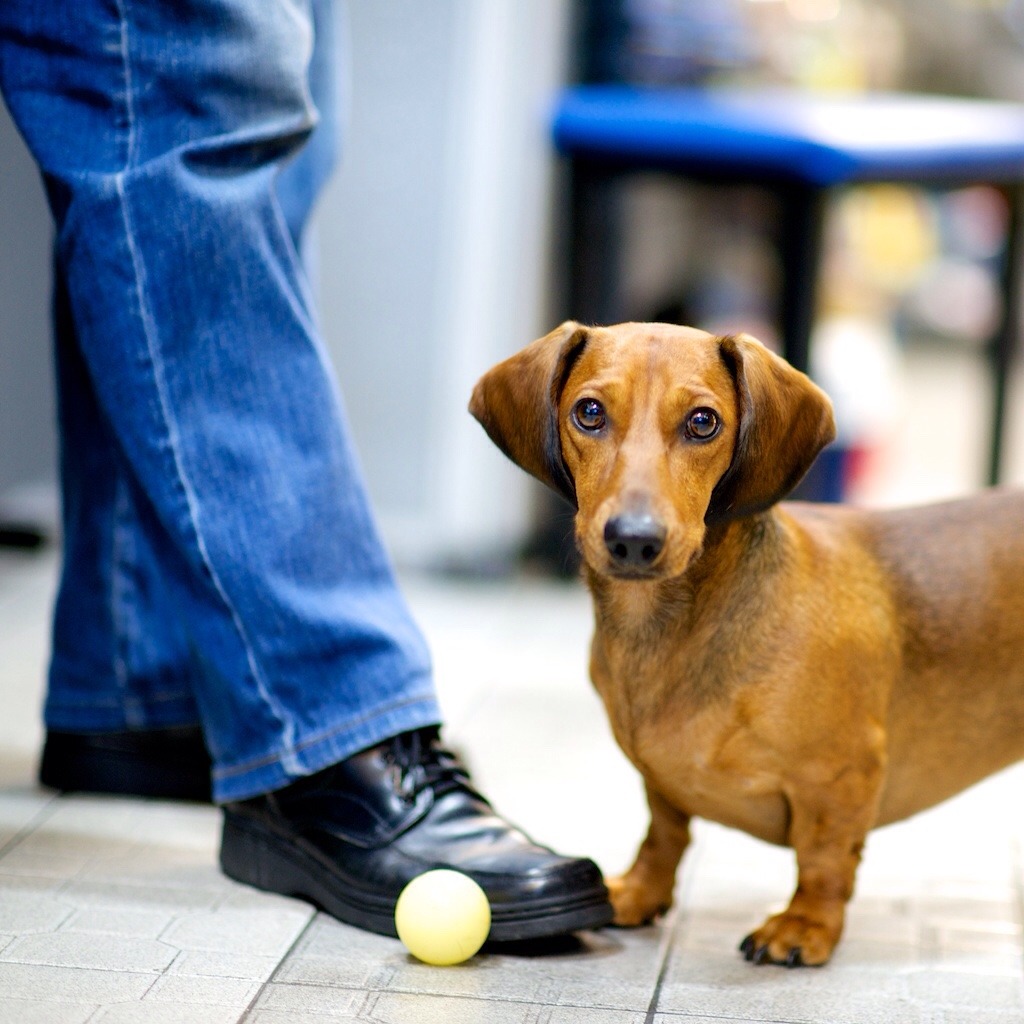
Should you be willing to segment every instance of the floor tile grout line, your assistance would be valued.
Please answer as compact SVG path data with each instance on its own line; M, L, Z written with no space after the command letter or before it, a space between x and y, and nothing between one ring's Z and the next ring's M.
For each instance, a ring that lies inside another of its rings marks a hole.
M745 1017L739 1017L717 1013L690 1012L684 1011L659 1011L659 1015L668 1024L675 1018L679 1018L681 1022L708 1020L718 1023L725 1021L734 1024L815 1024L815 1022L790 1018L767 1018L760 1014L757 1018Z
M258 1001L268 987L274 984L279 973L299 944L319 918L321 912L315 909L283 954L267 979L259 983L259 988L243 1011L236 1024L245 1024L255 1009Z
M391 994L448 1000L455 1002L462 1001L484 1002L512 1006L524 1006L548 1009L593 1010L628 1013L645 1012L638 1008L599 1002L583 1003L550 1001L543 999L533 999L528 996L497 996L455 991L450 992L430 991L402 986L370 987L355 985L338 985L305 981L284 981L276 984L293 988L329 988L339 992L371 994ZM747 1018L734 1018L738 1021L755 1024ZM786 1020L771 1024L790 1024ZM254 1008L250 1005L245 1012L249 1012ZM720 1015L716 1019L733 1020L728 1017L722 1019ZM714 1016L691 1014L689 1016ZM269 978L266 984L274 983ZM665 1011L669 1016L674 1011ZM243 1019L237 1024L245 1024Z
M554 1009L587 1010L633 1013L646 1012L642 1009L597 1001L584 1003L551 1001L543 999L535 999L525 995L515 996L482 995L468 992L429 991L401 985L376 987L299 980L276 982L280 986L299 989L303 988L314 989L326 988L346 993L385 993L406 996L419 996L435 999L479 1001L512 1006L518 1005ZM273 979L268 979L265 985L274 984ZM245 1024L240 1020L237 1024ZM245 1011L250 1012L251 1006Z
M38 828L51 818L61 804L61 794L55 794L47 799L47 802L35 814L30 821L23 826L8 840L0 846L0 862L23 842Z
M563 1008L613 1010L625 1010L630 1013L629 1008L597 1002L582 1004L531 1000L527 997L489 997L468 993L446 992L429 992L399 985L376 988L357 985L335 985L303 980L289 981L278 981L279 974L292 953L322 912L317 912L310 919L293 941L268 979L260 984L260 988L243 1012L236 1024L246 1024L256 1007L256 1003L269 986L276 984L296 988L334 988L341 992L372 994L385 992L439 999L484 1001L502 1004L538 1006L549 1008ZM656 988L660 987L675 938L682 925L682 915L678 916L663 939L664 952ZM651 1013L652 1002L648 1007L645 1022L652 1020ZM743 1024L746 1018L734 1018L739 1024ZM788 1024L784 1020L776 1024Z
M684 873L681 880L677 881L678 893L675 899L675 918L666 933L662 958L651 999L647 1008L643 1024L653 1024L657 1014L663 986L675 941L683 929L685 916L684 908L694 886L697 869L703 858L703 852L698 845L691 843L690 848L686 851L689 855L687 866L690 870Z
M480 1002L545 1009L598 1010L627 1013L645 1012L625 1007L596 1003L580 1004L532 1000L527 996L502 998L467 992L425 992L421 990L402 988L371 988L355 986L336 986L339 992L360 993L367 995L393 994L414 996L435 1000L443 1000L453 1002ZM778 1017L740 1017L729 1014L656 1009L652 1017L649 1010L644 1024L650 1024L659 1016L666 1019L726 1021L738 1024L816 1024L813 1020L806 1018ZM284 985L299 987L320 987L312 983L294 982L283 982Z
M677 909L675 918L672 923L671 927L667 929L663 942L663 949L660 966L651 997L645 1015L644 1024L653 1024L657 1015L663 984L665 980L676 938L683 927L684 915L681 910Z

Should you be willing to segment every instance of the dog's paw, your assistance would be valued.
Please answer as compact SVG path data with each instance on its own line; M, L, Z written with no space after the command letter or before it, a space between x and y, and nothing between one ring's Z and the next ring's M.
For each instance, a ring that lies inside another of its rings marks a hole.
M828 961L839 939L841 928L787 911L769 918L762 927L746 937L739 948L745 959L755 964L773 963L790 967L823 965Z
M606 879L606 884L614 911L613 924L622 927L635 927L647 924L666 912L671 904L671 893L667 897L639 884L628 875Z

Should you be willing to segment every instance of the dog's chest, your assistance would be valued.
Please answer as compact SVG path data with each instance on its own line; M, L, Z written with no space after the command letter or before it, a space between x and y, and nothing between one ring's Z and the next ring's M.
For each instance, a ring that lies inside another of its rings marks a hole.
M782 792L783 769L774 747L753 729L739 702L705 698L681 676L672 677L672 665L649 658L642 664L602 665L595 659L593 681L605 704L615 738L650 787L682 812L737 827L772 843L786 843L789 817L788 806Z
M675 734L656 725L639 730L635 762L649 785L671 804L685 813L741 829L770 842L781 844L787 843L789 811L782 789L782 779L769 750L752 748L747 731L739 733L728 724L714 720L714 716L698 714L695 718L682 722L677 721Z

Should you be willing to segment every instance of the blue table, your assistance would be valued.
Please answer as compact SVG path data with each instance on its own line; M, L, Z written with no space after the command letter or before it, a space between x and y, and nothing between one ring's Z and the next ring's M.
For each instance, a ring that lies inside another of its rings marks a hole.
M624 175L655 170L705 182L760 185L778 195L783 215L779 240L783 277L779 316L784 356L800 369L807 370L822 244L823 221L829 191L838 187L866 182L900 182L944 189L982 183L999 187L1007 195L1012 212L1003 279L1003 317L988 348L993 375L992 434L988 471L989 482L999 481L1009 371L1016 352L1020 305L1020 229L1024 213L1024 105L988 101L905 94L819 95L787 90L655 89L589 84L564 90L555 112L553 134L558 149L569 159L571 168L569 313L579 319L605 323L622 317L614 307L617 281L614 189Z

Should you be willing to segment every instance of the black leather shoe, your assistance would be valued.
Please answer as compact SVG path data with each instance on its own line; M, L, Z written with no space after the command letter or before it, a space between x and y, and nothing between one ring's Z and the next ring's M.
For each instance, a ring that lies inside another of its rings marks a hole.
M211 802L211 761L198 726L95 733L71 733L51 730L47 732L38 777L44 786L63 791L121 795L201 802Z
M491 941L534 939L603 926L611 921L612 911L599 869L592 861L561 856L535 842L496 815L487 801L473 789L459 760L438 745L436 729L406 733L274 793L226 805L220 865L228 876L259 888L308 900L340 920L380 934L395 936L394 909L399 894L411 879L432 868L453 868L474 878L488 895L492 912Z

